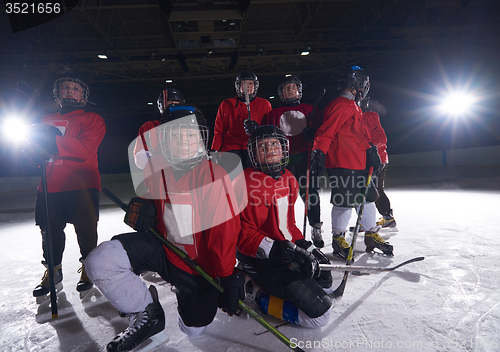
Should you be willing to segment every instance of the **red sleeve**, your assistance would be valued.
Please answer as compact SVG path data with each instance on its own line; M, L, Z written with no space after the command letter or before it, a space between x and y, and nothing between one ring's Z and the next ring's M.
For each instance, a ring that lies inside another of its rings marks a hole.
M79 117L80 131L78 135L74 137L66 134L63 136L57 136L56 139L59 155L62 158L77 158L82 160L86 160L95 155L100 144L105 135L106 129L104 121L101 116L94 113L88 113Z
M365 112L363 113L366 124L366 131L370 140L368 141L379 147L379 148L387 143L387 138L385 132L382 127L380 121L379 115L374 112Z
M228 109L233 109L229 100L225 100L219 105L215 121L213 142L212 143L211 149L219 152L224 140L224 135L227 131L228 127L228 123L227 119L228 119L227 113Z
M208 197L206 204L212 204L208 200L217 200L226 199L227 203L223 201L217 202L218 206L207 207L208 214L207 219L212 219L214 223L219 224L208 229L205 234L208 252L211 254L215 277L225 277L233 274L234 268L236 264L236 249L240 224L240 218L238 215L238 206L232 185L228 175L220 175L215 175L217 180L220 181L218 187L211 187L211 193ZM232 215L229 220L224 221L228 214Z
M146 150L152 150L156 148L158 143L158 138L151 138L154 136L147 136L147 132L154 129L155 127L159 126L159 121L148 121L141 126L139 130L134 149L134 155L141 150L145 149Z
M349 105L345 104L337 98L326 106L325 108L322 125L317 130L315 135L313 149L321 149L326 155L332 142L341 126L353 115L353 112Z

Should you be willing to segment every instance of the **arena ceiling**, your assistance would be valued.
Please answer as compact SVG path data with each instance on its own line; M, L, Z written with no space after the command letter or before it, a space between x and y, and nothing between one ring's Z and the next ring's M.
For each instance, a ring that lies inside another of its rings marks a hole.
M0 77L5 85L13 86L19 79L25 79L49 97L53 80L64 71L73 70L81 74L91 87L91 98L108 118L130 115L151 114L155 109L146 103L155 101L162 88L176 87L185 94L188 101L204 109L215 110L223 99L234 96L234 79L239 71L252 70L258 75L261 83L259 96L268 98L276 94L276 87L285 74L299 74L305 85L304 100L312 101L321 87L334 87L333 77L342 69L353 64L361 65L371 75L382 77L425 70L425 65L435 65L437 59L450 56L459 57L475 52L487 55L498 53L500 27L497 0L252 0L164 0L81 0L63 16L48 22L25 29L27 18L18 17L10 22L4 7L0 16ZM100 59L97 55L106 55L107 59ZM302 55L303 51L309 51L309 55Z

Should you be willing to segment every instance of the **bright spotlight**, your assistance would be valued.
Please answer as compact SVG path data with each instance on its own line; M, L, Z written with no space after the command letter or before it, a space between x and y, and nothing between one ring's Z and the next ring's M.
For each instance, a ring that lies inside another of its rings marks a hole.
M461 92L454 92L445 97L443 103L439 107L443 113L455 116L460 116L467 115L471 112L471 108L475 101L474 97L469 94Z
M4 138L15 144L22 144L26 143L27 139L28 130L28 126L22 119L18 118L10 117L3 121L2 126L3 134Z

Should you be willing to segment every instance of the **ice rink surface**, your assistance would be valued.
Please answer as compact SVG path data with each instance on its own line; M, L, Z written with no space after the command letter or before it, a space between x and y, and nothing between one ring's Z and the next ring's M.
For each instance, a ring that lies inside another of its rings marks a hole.
M391 258L364 253L363 236L358 237L355 260L356 265L392 266L416 256L426 256L424 261L407 265L396 272L356 276L350 275L343 297L333 303L329 325L320 329L308 329L290 325L279 327L280 331L306 351L500 351L500 237L498 233L498 206L500 202L500 168L461 169L447 174L422 170L389 170L386 192L391 201L400 232L381 232L382 237L393 245L395 257ZM128 324L95 288L82 301L75 289L78 280L79 252L72 226L66 228L67 241L63 261L64 287L58 296L58 318L52 320L49 302L37 305L31 291L38 284L44 269L41 263L41 237L33 219L34 191L1 193L0 210L0 256L2 264L0 279L2 287L0 301L0 351L89 352L105 351L105 345ZM175 296L169 285L153 274L146 274L143 279L157 286L167 320L166 328L171 340L156 351L204 352L289 351L287 347L253 320L243 316L231 318L220 310L214 321L201 336L189 339L178 328ZM111 205L109 200L103 198L99 226L99 242L107 240L116 234L130 231L123 221L123 211ZM331 256L330 216L329 191L321 192L322 215L326 254ZM132 195L130 185L120 182L105 185L127 202ZM302 229L303 205L300 199L296 204L297 226ZM339 285L343 272L334 272L334 285ZM277 319L265 316L274 325L281 323ZM356 220L353 212L351 223Z

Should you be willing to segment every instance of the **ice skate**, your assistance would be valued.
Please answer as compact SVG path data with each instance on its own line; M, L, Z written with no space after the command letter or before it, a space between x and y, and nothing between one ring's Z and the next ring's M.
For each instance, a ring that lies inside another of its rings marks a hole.
M324 223L320 222L311 227L311 236L314 246L318 248L323 248L324 246L324 242L322 236L323 231L320 226Z
M46 269L43 275L41 282L33 291L33 296L37 298L37 302L38 304L42 303L47 300L48 296L50 293L50 287L48 269ZM54 269L54 280L56 291L56 293L61 291L63 286L62 285L63 274L62 273L62 264L58 264Z
M149 304L144 311L136 313L128 314L130 321L129 327L115 337L107 346L107 352L122 352L131 350L144 352L145 351L151 351L158 346L168 340L168 335L163 331L165 326L165 317L163 309L159 302L157 290L154 286L150 286L149 290L154 302ZM142 346L136 348L148 339L152 341Z
M381 217L377 223L375 224L378 226L382 228L382 229L386 229L390 231L391 232L397 232L398 230L396 226L397 226L397 224L394 218L391 213L391 215Z
M80 281L77 284L76 289L80 294L80 298L83 299L88 292L93 286L93 283L92 283L87 275L84 264L82 262L82 265L78 271L76 272L81 273Z
M371 252L376 248L380 250L384 254L391 256L393 256L393 246L391 245L387 242L382 239L377 232L367 232L366 231L364 240L366 247L366 252Z
M245 275L245 287L244 285L245 292L245 296L244 303L248 305L252 310L257 311L261 311L261 309L258 303L258 299L261 292L262 292L259 286L253 282L251 278L247 275Z
M346 241L345 238L345 232L341 233L334 233L332 238L332 242L333 254L339 258L347 260L348 255L350 246L349 245Z

